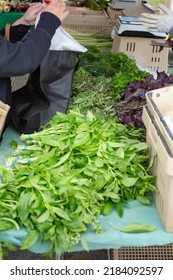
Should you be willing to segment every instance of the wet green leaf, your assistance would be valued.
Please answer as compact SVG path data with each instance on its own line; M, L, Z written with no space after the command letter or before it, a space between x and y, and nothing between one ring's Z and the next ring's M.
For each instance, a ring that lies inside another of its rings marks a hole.
M85 239L83 238L81 238L81 244L85 251L86 250L88 252L89 252L89 248L87 243Z
M132 178L128 177L123 179L122 178L121 182L124 186L129 187L134 186L138 179L139 178Z
M156 228L156 226L154 226L147 224L143 224L138 222L134 222L132 223L127 224L118 230L120 230L120 231L128 233L138 233L151 232L155 230Z
M122 217L123 217L124 211L124 209L121 203L116 203L115 205L119 216Z
M22 243L22 246L20 248L23 250L30 248L38 239L39 236L38 231L34 230L30 231L24 239Z
M145 196L139 195L138 195L136 199L137 199L137 201L143 204L149 205L151 202L149 198Z
M37 222L38 223L43 223L47 221L50 215L49 211L47 209L45 212L38 217Z

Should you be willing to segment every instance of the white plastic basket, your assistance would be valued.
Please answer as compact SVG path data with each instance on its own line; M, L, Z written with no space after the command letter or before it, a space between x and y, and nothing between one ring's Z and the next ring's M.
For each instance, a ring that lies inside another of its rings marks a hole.
M156 176L155 184L157 188L157 192L153 193L156 206L161 220L164 227L167 232L173 232L173 157L167 144L166 143L164 138L155 120L146 105L143 109L143 113L142 117L144 124L146 128L146 140L150 147L148 151L151 158L157 156L155 160L154 165L150 171L152 175Z
M160 53L159 50L160 46L152 46L150 45L152 38L140 37L121 36L116 33L118 32L115 32L114 41L113 40L112 51L114 53L122 52L125 53L129 57L136 60L139 65L144 68L147 68L153 71L160 71L158 72L164 71L166 74L168 71L168 48L164 48ZM160 43L160 42L164 43L166 39L154 39L155 41Z
M168 146L171 153L173 156L173 131L171 131L165 120L165 116L169 110L169 108L173 107L173 86L170 86L158 89L146 93L146 99L147 107L158 126L167 145Z

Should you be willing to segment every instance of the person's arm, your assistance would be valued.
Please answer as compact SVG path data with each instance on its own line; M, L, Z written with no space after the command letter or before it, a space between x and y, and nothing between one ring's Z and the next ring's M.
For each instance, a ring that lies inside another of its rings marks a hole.
M15 26L11 26L10 29L10 42L16 43L18 41L22 40L22 39L27 33L29 29L29 26L25 25L19 25ZM0 31L0 35L5 36L5 29L1 29Z
M36 29L29 32L26 35L21 41L14 43L9 42L3 37L0 38L0 48L1 52L0 67L0 77L6 77L22 75L28 73L33 72L38 66L48 50L50 46L52 36L60 24L60 20L53 15L49 13L42 13L39 23ZM49 25L46 26L45 22L50 21Z
M40 19L35 29L28 32L20 42L14 43L9 42L4 38L0 35L0 48L1 52L0 67L0 77L6 77L22 75L24 74L33 72L37 68L47 52L50 46L52 38L56 30L60 25L62 20L68 15L68 13L65 8L58 3L53 4L48 7L44 9L40 17ZM59 18L56 16L59 15Z

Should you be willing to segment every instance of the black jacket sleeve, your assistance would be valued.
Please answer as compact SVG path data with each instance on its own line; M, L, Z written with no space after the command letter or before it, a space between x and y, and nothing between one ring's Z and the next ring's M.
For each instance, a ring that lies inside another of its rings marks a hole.
M17 25L15 26L11 26L10 29L10 42L13 42L14 43L18 41L22 40L22 39L26 34L28 31L30 26L22 25ZM4 36L5 36L5 29L1 29L0 32L1 35Z
M60 26L61 22L56 16L52 14L47 12L43 12L40 17L39 23L37 25L36 29L30 31L24 36L22 40L14 43L8 41L0 34L0 48L1 52L0 63L0 77L5 77L16 76L25 74L33 72L39 65L47 52L50 46L52 38L57 28ZM11 33L13 32L11 29Z

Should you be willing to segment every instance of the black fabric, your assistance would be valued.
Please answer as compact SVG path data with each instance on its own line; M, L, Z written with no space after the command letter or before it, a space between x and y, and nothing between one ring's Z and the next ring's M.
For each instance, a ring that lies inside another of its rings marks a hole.
M22 39L28 31L30 27L31 26L28 26L20 24L21 25L12 26L11 24L10 31L10 42L13 42L14 43L18 41L22 40ZM0 34L3 36L5 36L5 30L4 28L0 30Z
M40 18L40 19L36 27L37 30L37 28L41 28L43 29L49 33L52 38L56 30L61 24L61 22L59 18L53 14L49 12L42 12Z
M57 51L49 50L46 56L43 60L41 64L30 76L28 81L26 85L20 89L14 92L12 96L12 103L11 108L12 120L16 129L21 133L32 133L41 130L42 126L48 122L57 112L67 113L67 111L72 91L72 86L73 78L76 68L77 64L76 53L72 51Z
M1 51L0 68L0 100L7 104L11 106L11 89L10 76L20 76L28 73L32 73L40 64L42 60L45 56L50 46L52 37L59 26L61 22L56 16L47 12L41 14L40 20L37 27L29 32L28 31L29 26L21 25L11 26L10 31L10 42L4 39L5 30L3 29L0 30L0 47ZM10 116L11 110L9 111L4 128L4 131L9 124L11 115ZM45 21L47 21L50 23L46 26Z

